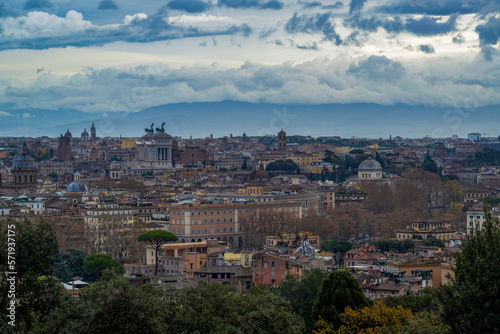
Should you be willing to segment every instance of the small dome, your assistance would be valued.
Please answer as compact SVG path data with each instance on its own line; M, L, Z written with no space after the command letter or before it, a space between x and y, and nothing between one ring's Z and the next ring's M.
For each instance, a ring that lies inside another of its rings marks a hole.
M380 163L376 160L370 157L359 164L358 170L382 170L382 167Z
M68 130L70 129L68 129L64 136L67 137L72 138L72 135L70 131Z
M89 133L85 130L87 129L85 128L81 135L82 139L84 137L89 137Z
M70 192L74 193L76 192L80 192L82 193L87 192L87 187L83 182L77 181L75 181L71 183L67 186L66 192Z
M27 147L25 143L23 146L23 150L21 154L17 154L13 159L12 167L15 169L20 168L34 168L36 167L34 159L30 156L29 156L27 152Z
M269 173L267 171L263 170L258 170L255 174L255 179L269 179Z

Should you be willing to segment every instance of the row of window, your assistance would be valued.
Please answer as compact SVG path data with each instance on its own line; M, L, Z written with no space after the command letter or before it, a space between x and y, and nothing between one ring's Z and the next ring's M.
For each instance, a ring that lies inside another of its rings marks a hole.
M223 223L233 223L233 218L228 218L230 219L223 218L225 219L216 219L218 220L211 219L210 222L211 224L218 223L218 224L222 222ZM173 219L172 222L173 225L184 225L184 220L179 220ZM206 219L204 220L204 224L208 224L210 220ZM198 224L201 225L202 223L202 219L198 220ZM196 220L194 220L193 223L194 226L196 224Z
M213 228L207 229L209 228L202 229L200 228L196 230L197 229L192 229L191 231L191 235L200 234L198 235L211 233L211 234L215 233L216 230L218 234L219 233L229 233L227 232L232 233L233 231L233 227L228 227L230 228L223 227L225 228L216 228L218 229ZM180 235L184 235L185 231L184 229L168 229L175 234ZM243 227L239 227L239 232L243 231Z
M216 215L214 214L220 215L221 213L225 215L229 213L229 214L233 214L233 210L226 210L222 211L207 211L201 212L203 211L198 211L198 216L205 215ZM171 216L184 216L186 212L182 211L173 211ZM291 212L294 211L293 208L289 208L285 207L284 209L283 207L283 211L287 212L287 211ZM241 214L245 213L249 213L249 211L247 208L246 210L240 209L239 212ZM192 210L191 215L192 216L196 216L196 212ZM278 212L282 211L282 207L278 207ZM295 211L297 211L300 209L297 207L295 207ZM276 208L273 208L273 211L276 211ZM251 210L252 214L255 210Z
M111 211L113 212L105 211L101 212L95 211L87 211L88 215L92 215L96 216L103 215L120 215L131 214L131 211Z
M228 232L228 228L224 227L225 228L218 228L216 229L217 233L221 233L221 229L223 232L223 233L227 233ZM191 232L192 235L195 235L196 233L196 229L192 229ZM202 234L203 229L202 231L201 227L199 230L198 228L198 234ZM208 234L208 228L205 228L204 231L205 234ZM215 229L213 228L211 228L210 231L210 233L214 233ZM230 227L229 230L230 233L232 233L234 228Z
M128 224L124 223L126 224L120 224L119 223L118 228L132 228L132 223ZM101 224L99 224L98 226L99 230L101 228Z

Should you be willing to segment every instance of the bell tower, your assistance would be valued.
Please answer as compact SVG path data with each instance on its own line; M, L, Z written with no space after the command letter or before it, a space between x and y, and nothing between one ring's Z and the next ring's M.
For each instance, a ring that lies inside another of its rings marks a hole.
M278 151L281 152L285 152L286 150L286 134L283 130L283 127L280 132L278 134Z

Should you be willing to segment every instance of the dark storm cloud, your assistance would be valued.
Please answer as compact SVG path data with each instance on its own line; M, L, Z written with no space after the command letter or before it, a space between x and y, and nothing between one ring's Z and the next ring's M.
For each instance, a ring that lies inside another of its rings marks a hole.
M24 5L23 9L26 10L30 10L49 9L55 9L54 4L52 1L48 0L27 0L27 1Z
M13 9L3 1L0 1L0 18L7 17L17 17L19 14L19 12Z
M267 2L261 4L259 8L262 9L269 9L278 10L283 8L283 3L279 1L275 0L271 0Z
M446 34L452 31L456 31L456 23L458 16L454 14L450 16L448 20L444 22L438 22L440 18L437 18L426 16L420 19L409 18L406 22L405 26L405 30L418 36L426 36L441 35Z
M209 4L203 1L197 0L175 0L168 2L167 6L172 9L184 11L190 13L198 13L203 12L209 8Z
M426 53L430 54L435 52L435 50L433 46L429 44L421 44L423 45L419 45L419 50L425 53Z
M338 1L334 4L329 5L325 5L321 8L326 9L338 9L343 7L345 5L342 2Z
M351 0L350 4L349 13L353 13L353 12L362 10L363 7L367 0Z
M299 1L299 4L302 4L304 10L305 9L310 9L320 7L322 7L322 3L318 1L308 2L303 2Z
M440 18L425 16L419 19L410 18L404 19L398 16L391 18L381 18L374 16L368 18L364 18L357 14L343 21L345 25L355 29L360 29L365 31L374 32L381 28L385 29L389 33L401 33L405 31L418 36L427 36L442 35L456 30L456 23L458 16L454 15L450 16L447 21L439 22Z
M218 7L243 8L250 8L265 9L269 9L278 10L283 8L283 4L281 1L275 0L264 1L258 0L218 0Z
M342 2L338 1L336 3L327 5L323 5L323 3L319 1L298 1L299 6L301 4L303 9L313 9L317 8L333 10L338 9L343 7L344 5Z
M112 0L103 0L99 2L97 9L102 10L118 10L118 5Z
M363 60L356 64L351 64L347 72L349 74L351 74L359 78L363 79L384 80L388 81L397 80L401 78L405 73L405 69L401 63L397 61L394 61L384 56L371 56L365 60Z
M438 1L434 0L393 0L392 2L379 8L380 11L391 14L415 14L438 15L466 14L487 12L487 13L499 8L499 4L497 0L442 0Z
M322 33L324 40L332 41L337 45L342 44L342 40L335 30L335 26L330 22L331 13L318 14L309 16L310 15L298 15L296 12L293 17L287 22L285 26L285 30L289 33L306 33L310 34L317 33Z
M484 45L493 45L497 44L500 38L500 18L491 15L485 24L478 25L475 30L479 35L480 43Z

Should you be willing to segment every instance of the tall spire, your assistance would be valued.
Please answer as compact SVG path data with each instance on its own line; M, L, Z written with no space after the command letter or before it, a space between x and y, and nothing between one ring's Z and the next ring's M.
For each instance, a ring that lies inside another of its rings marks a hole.
M92 121L92 125L91 129L95 129L94 121L93 123Z

